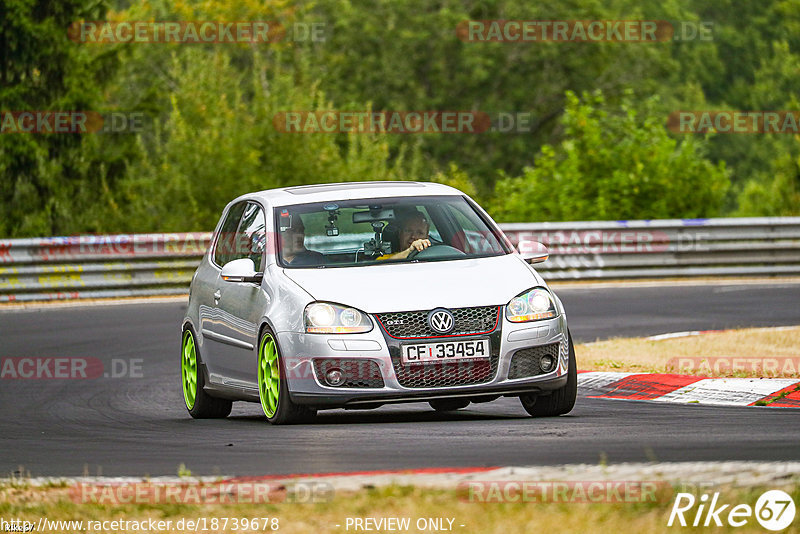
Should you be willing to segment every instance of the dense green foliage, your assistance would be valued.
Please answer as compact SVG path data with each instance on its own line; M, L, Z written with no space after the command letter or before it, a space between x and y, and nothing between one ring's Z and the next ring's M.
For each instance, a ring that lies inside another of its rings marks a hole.
M116 139L68 134L33 134L9 133L0 135L0 235L23 236L94 230L85 216L84 207L95 202L95 195L107 178L122 175L134 140L128 136ZM110 76L117 62L115 55L104 51L90 51L74 45L68 39L65 29L69 23L80 18L101 19L105 12L97 3L80 0L2 0L0 39L0 110L96 110L102 107L101 81Z
M371 179L419 179L446 182L471 193L499 220L518 221L768 215L800 215L800 137L784 134L675 134L665 128L668 115L675 110L800 110L796 88L800 79L800 2L796 0L670 0L647 2L628 0L568 0L555 5L512 1L326 0L291 2L287 0L167 0L100 2L93 0L0 0L0 111L53 110L143 111L149 118L144 129L132 134L0 134L0 237L95 232L204 230L213 226L224 203L243 192L292 184ZM290 134L277 132L272 117L285 110L466 110L531 114L529 131L470 134ZM507 43L462 41L455 30L461 21L486 19L565 20L663 20L713 23L713 39L651 43ZM66 35L71 21L104 20L278 20L289 32L282 42L254 44L74 43ZM294 23L322 23L324 41L293 39Z
M525 168L520 177L504 178L497 182L495 202L492 212L501 219L520 218L524 220L600 220L644 218L648 219L667 218L679 214L683 217L699 217L718 210L723 201L728 182L724 164L714 165L704 158L703 143L689 136L677 141L669 136L661 123L650 114L641 120L629 101L623 100L621 114L609 114L600 95L585 95L582 102L572 93L568 91L566 109L563 117L564 139L556 147L544 145L533 166ZM647 108L654 104L650 99Z

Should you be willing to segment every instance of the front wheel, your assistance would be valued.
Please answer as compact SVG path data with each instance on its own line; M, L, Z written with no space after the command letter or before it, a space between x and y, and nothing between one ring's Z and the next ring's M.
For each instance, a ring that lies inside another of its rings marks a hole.
M232 410L232 401L213 397L204 391L204 376L194 334L191 328L187 328L183 333L181 363L182 387L185 405L190 414L194 418L226 418Z
M577 367L573 341L571 336L568 332L569 340L569 352L567 382L565 386L554 391L549 395L545 396L529 395L524 395L520 396L520 400L523 407L532 417L546 417L562 415L570 412L573 408L576 400L577 392Z
M262 408L269 422L274 425L289 424L300 422L310 419L316 414L315 410L295 404L289 396L288 386L285 374L285 367L274 335L266 329L262 334L259 342L258 357L258 382L259 396Z

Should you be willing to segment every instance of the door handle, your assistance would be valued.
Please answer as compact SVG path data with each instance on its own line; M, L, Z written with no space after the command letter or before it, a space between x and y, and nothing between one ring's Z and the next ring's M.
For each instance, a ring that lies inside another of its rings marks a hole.
M213 296L215 301L215 304L219 304L218 303L221 297L221 293L219 289L217 290L216 290Z

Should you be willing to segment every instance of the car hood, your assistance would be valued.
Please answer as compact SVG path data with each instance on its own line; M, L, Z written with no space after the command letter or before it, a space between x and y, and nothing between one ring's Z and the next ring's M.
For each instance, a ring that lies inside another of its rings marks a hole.
M429 310L438 307L455 308L505 304L516 295L536 285L544 285L543 281L527 263L517 254L508 254L503 256L465 260L388 264L353 267L316 269L284 269L285 275L299 285L316 300L333 302L355 307L369 313L423 310Z

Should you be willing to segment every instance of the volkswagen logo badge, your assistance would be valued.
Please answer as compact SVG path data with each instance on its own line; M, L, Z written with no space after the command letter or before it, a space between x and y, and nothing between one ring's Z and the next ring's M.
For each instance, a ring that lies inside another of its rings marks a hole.
M453 314L449 310L442 308L437 308L430 312L427 317L427 321L430 328L435 332L442 334L446 334L452 331L455 326L455 322Z

